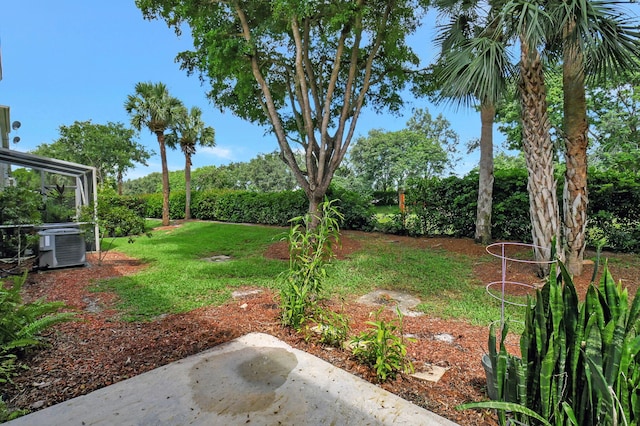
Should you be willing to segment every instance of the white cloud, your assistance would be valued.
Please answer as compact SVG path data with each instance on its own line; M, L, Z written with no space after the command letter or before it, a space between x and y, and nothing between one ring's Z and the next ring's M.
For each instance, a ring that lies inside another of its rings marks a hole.
M200 149L201 152L215 156L221 158L230 160L233 159L232 149L226 148L216 146L214 147L205 147Z

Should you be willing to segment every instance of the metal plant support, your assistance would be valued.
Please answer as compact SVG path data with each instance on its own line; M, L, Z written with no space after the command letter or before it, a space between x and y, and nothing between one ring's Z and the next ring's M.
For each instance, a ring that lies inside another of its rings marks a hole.
M505 305L508 304L517 306L526 307L526 304L519 303L505 299L505 290L507 285L519 286L535 290L536 286L520 282L507 280L507 268L508 262L522 263L538 265L549 265L556 262L556 260L543 261L520 259L507 256L508 248L516 249L522 247L534 250L547 250L546 248L530 244L510 242L497 242L486 247L486 251L491 255L501 260L501 280L492 282L486 285L486 290L489 295L501 302L501 315L500 322L502 328L505 322ZM500 285L500 295L493 293L491 289Z

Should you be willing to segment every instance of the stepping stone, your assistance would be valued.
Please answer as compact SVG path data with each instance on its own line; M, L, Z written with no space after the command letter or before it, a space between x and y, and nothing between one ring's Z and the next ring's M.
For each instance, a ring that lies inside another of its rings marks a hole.
M357 301L358 303L376 306L385 306L394 311L397 305L400 311L404 316L415 317L425 315L421 312L412 310L421 302L421 300L407 293L389 290L377 290L360 297Z
M410 376L423 380L433 382L438 382L442 377L448 368L438 366L432 364L426 363L419 369L424 371L417 371Z

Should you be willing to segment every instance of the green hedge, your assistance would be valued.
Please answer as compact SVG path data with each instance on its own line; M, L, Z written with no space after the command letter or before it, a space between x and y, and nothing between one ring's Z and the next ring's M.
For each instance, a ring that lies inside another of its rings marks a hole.
M588 214L589 222L588 227L589 239L593 245L605 238L606 240L604 246L610 249L626 252L640 252L640 180L632 174L619 173L615 171L590 171L589 178L589 207Z
M193 219L210 220L238 223L252 223L268 225L287 226L292 218L304 215L308 208L308 201L303 191L286 191L270 193L261 193L249 191L223 190L192 191L191 211ZM345 217L340 226L344 229L351 229L368 230L372 229L373 210L369 199L361 196L356 193L331 187L327 194L328 199L339 199L338 209ZM140 197L146 205L144 210L146 217L159 218L162 214L162 194L148 194ZM185 191L175 191L170 194L170 219L184 219L185 199Z
M343 229L371 230L408 235L444 235L460 237L474 237L478 184L478 172L472 172L461 178L457 177L422 179L408 182L405 192L408 214L391 215L375 222L370 198L332 186L326 195L329 200L339 199L337 206L345 218L341 225ZM588 245L594 247L606 238L606 249L640 253L640 180L631 175L612 172L599 172L591 170L589 177ZM226 190L193 191L191 208L193 219L286 226L291 218L305 214L309 203L301 190L272 193ZM531 230L527 184L527 172L523 169L495 170L492 224L494 239L531 243ZM133 205L143 216L159 218L162 212L162 194L142 195L142 205ZM184 219L185 191L173 191L170 200L170 219ZM562 200L563 176L558 173L558 200Z
M98 192L98 207L97 212L99 225L104 237L119 237L144 234L145 230L145 225L146 203L138 197L132 196L118 196L112 189L108 188ZM92 221L93 205L84 208L82 220L88 222Z
M377 229L412 235L444 235L468 237L474 237L477 200L478 172L472 172L462 178L456 177L416 180L409 183L406 192L406 204L409 214L406 218L399 215ZM605 172L590 170L589 179L588 236L587 244L593 248L605 237L607 249L629 252L640 252L640 180L634 176L610 171ZM527 242L532 242L527 185L527 172L523 169L495 170L493 198L492 230L494 239ZM563 175L558 174L558 201L562 201Z

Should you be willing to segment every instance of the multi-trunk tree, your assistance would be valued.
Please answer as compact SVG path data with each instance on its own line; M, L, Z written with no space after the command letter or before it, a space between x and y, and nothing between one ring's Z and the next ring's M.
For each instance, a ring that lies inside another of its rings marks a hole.
M376 1L352 0L322 1L292 0L203 2L196 0L135 0L147 19L163 19L179 33L183 25L189 26L195 49L178 54L178 60L189 73L198 73L210 83L209 97L215 106L226 109L247 120L268 126L278 141L282 157L309 199L309 212L316 215L333 176L346 154L354 134L359 116L365 106L379 110L397 111L404 102L400 93L413 76L407 70L418 65L419 60L405 40L416 28L427 0ZM303 164L296 162L295 150L303 150L305 157Z

